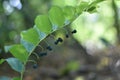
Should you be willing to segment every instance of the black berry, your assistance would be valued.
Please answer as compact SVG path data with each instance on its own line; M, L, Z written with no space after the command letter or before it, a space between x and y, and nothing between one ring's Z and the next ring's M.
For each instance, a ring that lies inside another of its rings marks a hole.
M47 46L46 49L48 49L49 51L53 51L52 50L51 46Z
M62 38L58 38L57 42L58 41L59 42L63 42L63 39Z
M46 56L48 54L45 52L40 53L38 54L40 58L41 57Z
M66 38L69 38L69 36L70 35L66 34Z
M39 65L35 64L33 66L34 69L38 68L38 66Z
M77 33L77 30L74 30L71 32L72 34Z
M55 41L54 44L57 45L58 43L58 41Z
M55 46L56 45L60 42L63 42L63 39L59 37L55 42Z

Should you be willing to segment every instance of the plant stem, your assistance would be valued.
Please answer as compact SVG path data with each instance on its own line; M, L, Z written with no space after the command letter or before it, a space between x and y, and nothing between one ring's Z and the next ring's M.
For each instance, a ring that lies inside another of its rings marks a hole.
M25 66L27 63L27 61L25 61L24 64L23 69L21 73L20 80L23 80L23 78L25 70Z
M23 80L24 70L25 72L25 66L23 70L22 69L20 80Z

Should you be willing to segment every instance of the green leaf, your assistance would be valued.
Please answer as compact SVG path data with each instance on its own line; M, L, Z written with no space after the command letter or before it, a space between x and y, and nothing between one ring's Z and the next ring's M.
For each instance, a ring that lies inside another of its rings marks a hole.
M80 5L76 7L76 10L77 14L80 14L88 7L89 3L87 2L82 2L79 4Z
M21 34L21 38L22 36L21 40L21 44L26 48L27 52L31 53L33 50L41 40L43 40L47 35L43 32L41 32L38 28L37 26L36 28L36 24L34 27L26 31L23 31Z
M16 58L10 58L6 59L6 60L13 70L14 70L21 73L24 68L24 67L21 61Z
M20 61L25 62L27 59L29 55L24 46L20 44L16 44L18 45L13 45L10 49L10 51L14 57L18 58Z
M86 11L88 11L90 13L96 12L97 10L96 11L97 5L98 4L103 1L105 0L96 0L92 2L91 2L88 7L87 9L86 7Z
M6 59L0 59L0 64L2 64L5 60Z
M94 6L92 7L91 7L86 11L90 12L88 11L92 11L97 8Z
M58 29L59 28L63 27L64 23L65 23L65 19L64 14L61 8L56 6L53 6L48 13L49 14L49 18L52 24L53 31Z
M28 54L32 52L32 50L36 47L31 43L29 42L22 39L21 38L21 43L26 49L28 53Z
M88 8L90 8L97 5L99 3L105 0L96 0L94 1L93 2L89 4Z
M40 39L40 41L44 39L48 34L45 33L40 31L38 27L35 25L34 27L38 34Z
M70 22L75 16L75 8L71 6L67 6L63 8L64 15L66 20L68 20Z
M32 43L35 47L37 43L38 43L40 39L38 34L36 30L34 29L36 28L31 28L31 29L24 31L22 31L21 36L22 39L31 43Z
M15 77L11 80L21 80L19 77Z
M87 10L87 12L92 13L97 12L96 7L94 6L90 8Z
M52 32L52 25L48 17L48 15L40 15L36 17L35 22L36 28L37 26L40 31L45 33L48 34Z

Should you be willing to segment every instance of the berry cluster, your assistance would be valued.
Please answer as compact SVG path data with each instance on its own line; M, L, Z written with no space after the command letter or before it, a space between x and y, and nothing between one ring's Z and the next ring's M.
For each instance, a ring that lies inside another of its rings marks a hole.
M55 46L56 45L60 42L63 42L63 39L59 37L55 42Z
M42 52L37 54L39 55L37 56L42 57L47 55L47 52Z
M54 43L56 45L63 42L63 39L59 37ZM46 56L47 54L47 52L43 52L36 54L40 57ZM52 51L53 50L51 46L48 45L46 48L47 50ZM38 68L38 65L35 63L33 66L34 69ZM73 30L72 32L71 30L71 34L77 33L77 30ZM66 34L65 37L68 38L69 38L69 34ZM42 48L42 47L41 46L41 48Z

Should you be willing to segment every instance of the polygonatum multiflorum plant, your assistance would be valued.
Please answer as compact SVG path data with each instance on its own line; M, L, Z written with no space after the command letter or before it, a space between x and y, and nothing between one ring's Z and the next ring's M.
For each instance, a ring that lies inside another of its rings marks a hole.
M35 25L31 28L27 30L21 32L21 37L20 44L16 44L9 46L5 46L5 50L10 52L14 57L11 57L6 59L2 59L0 60L0 64L1 64L5 61L7 61L9 65L10 65L12 69L20 73L21 75L21 77L11 79L14 80L23 80L23 76L25 71L25 67L27 63L28 62L30 61L29 58L31 55L32 54L34 54L39 57L40 56L45 56L46 54L46 52L41 52L41 53L36 55L34 52L35 48L38 46L42 47L39 44L48 36L54 32L59 30L69 25L81 14L86 11L91 13L96 11L97 5L100 2L104 0L95 0L92 2L82 2L78 5L74 7L72 6L66 6L61 8L61 7L56 6L52 6L48 12L47 14L39 15L35 18ZM58 38L55 43L57 45L58 43L63 41L63 39L62 38ZM33 68L37 68L38 67L36 62L32 61L34 62ZM52 47L51 46L47 46L46 49L48 49L50 52L52 49ZM77 32L78 31L74 30L71 33L73 34ZM67 33L66 37L68 38L69 36Z

